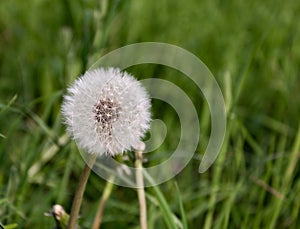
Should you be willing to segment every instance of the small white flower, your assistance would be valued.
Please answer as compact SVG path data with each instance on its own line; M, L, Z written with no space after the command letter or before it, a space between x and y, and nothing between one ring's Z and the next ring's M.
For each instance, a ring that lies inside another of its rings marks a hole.
M122 153L127 150L129 150L137 144L149 128L150 118L150 100L147 93L140 83L129 74L118 69L114 68L103 69L103 67L95 70L89 71L75 81L73 85L68 88L68 94L64 96L64 101L62 107L62 111L67 127L68 132L72 135L79 147L85 150L89 153L101 155L106 153L112 156Z

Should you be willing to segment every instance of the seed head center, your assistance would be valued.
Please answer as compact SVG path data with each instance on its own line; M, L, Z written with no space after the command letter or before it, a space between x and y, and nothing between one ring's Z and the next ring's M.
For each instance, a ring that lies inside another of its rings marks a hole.
M117 121L118 118L120 113L121 108L120 107L117 102L116 102L112 99L100 99L96 105L94 107L93 111L95 115L95 121L100 125L98 126L102 129L111 129L111 126L113 122Z

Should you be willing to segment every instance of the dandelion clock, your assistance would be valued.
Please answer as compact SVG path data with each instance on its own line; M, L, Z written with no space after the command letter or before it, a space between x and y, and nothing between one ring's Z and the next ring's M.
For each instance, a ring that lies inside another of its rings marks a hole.
M67 128L67 130L77 143L78 147L91 154L96 154L100 156L106 154L112 156L119 154L132 149L138 143L148 129L150 120L150 100L148 94L139 82L129 74L116 68L99 68L87 72L74 82L72 86L68 88L68 92L64 99L62 107L62 111Z

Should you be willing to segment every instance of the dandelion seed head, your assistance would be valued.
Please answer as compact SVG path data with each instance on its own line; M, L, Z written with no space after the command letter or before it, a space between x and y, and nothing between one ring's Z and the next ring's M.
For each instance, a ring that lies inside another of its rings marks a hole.
M79 147L91 153L115 155L123 152L129 150L139 142L149 128L150 118L150 100L147 93L140 83L129 74L118 69L114 68L103 69L103 67L95 70L89 71L75 81L73 85L68 88L68 93L64 97L64 101L62 107L62 113L67 126L67 130L75 140Z

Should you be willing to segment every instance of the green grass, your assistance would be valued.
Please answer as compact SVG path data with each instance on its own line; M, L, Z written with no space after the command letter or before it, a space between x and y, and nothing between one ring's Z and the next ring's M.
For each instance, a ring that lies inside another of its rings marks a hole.
M145 65L137 66L127 69L140 79L155 77L164 78L178 85L191 97L199 114L201 130L201 139L195 157L182 172L171 180L154 188L146 188L149 228L300 228L300 172L299 168L300 146L300 26L300 4L296 1L239 1L197 0L175 1L167 0L155 1L131 0L126 1L62 0L58 1L42 0L23 1L22 0L0 1L0 203L0 222L13 228L53 228L54 220L43 215L55 204L62 204L69 213L78 179L84 164L74 142L66 136L60 113L60 106L66 87L98 58L110 51L128 44L146 41L164 42L180 46L197 55L210 69L217 79L225 98L228 120L225 140L219 158L205 174L198 174L199 159L204 152L210 133L210 116L204 99L195 86L183 75L169 68L157 65ZM107 203L103 220L103 228L139 228L139 214L136 190L120 187L115 187ZM158 153L172 151L180 129L175 112L158 101L153 101L153 117L162 119L170 129L163 145L149 157L154 163L166 160L168 155ZM93 173L88 182L81 211L80 225L84 228L91 227L105 182Z

